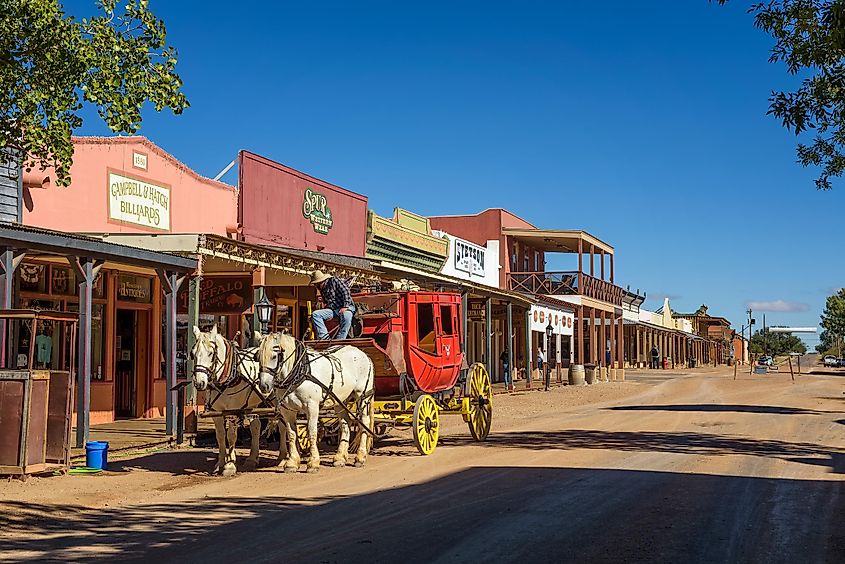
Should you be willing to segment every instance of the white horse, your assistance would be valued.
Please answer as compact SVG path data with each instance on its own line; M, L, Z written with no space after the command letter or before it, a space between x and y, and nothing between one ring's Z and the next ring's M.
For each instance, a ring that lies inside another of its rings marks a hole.
M339 344L336 350L318 351L307 349L304 344L287 334L273 333L262 338L257 356L260 364L259 387L264 394L274 388L287 434L287 457L283 464L285 472L297 472L301 461L297 443L297 413L306 413L308 435L310 442L310 456L307 466L307 472L316 472L320 466L317 435L318 420L321 406L328 401L334 408L340 423L340 433L338 449L333 462L334 467L346 466L348 456L350 415L342 405L338 405L325 390L330 390L343 404L358 401L358 415L365 426L371 428L371 409L374 386L374 367L369 357L357 347ZM358 424L359 447L356 455L355 466L363 466L367 458L369 436Z
M215 324L209 332L203 332L197 326L193 327L196 343L192 351L194 361L193 382L198 391L206 391L206 409L215 411L234 410L259 407L267 398L258 392L257 382L259 367L255 359L257 348L237 349L235 344L219 334ZM235 448L237 436L237 425L229 425L227 430L225 417L213 417L219 452L218 461L212 473L221 473L226 477L235 475L237 470ZM250 454L245 464L247 469L254 469L258 466L261 424L259 417L253 417L250 421L251 443Z

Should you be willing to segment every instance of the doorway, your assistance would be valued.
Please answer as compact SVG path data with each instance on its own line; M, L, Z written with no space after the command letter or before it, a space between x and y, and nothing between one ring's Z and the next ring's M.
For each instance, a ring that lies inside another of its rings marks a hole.
M115 417L132 417L135 412L137 391L136 363L137 312L133 310L117 309L116 314L115 365Z
M147 350L149 338L149 311L117 308L116 312L115 335L115 417L142 417L145 408L147 391L146 375L148 368Z

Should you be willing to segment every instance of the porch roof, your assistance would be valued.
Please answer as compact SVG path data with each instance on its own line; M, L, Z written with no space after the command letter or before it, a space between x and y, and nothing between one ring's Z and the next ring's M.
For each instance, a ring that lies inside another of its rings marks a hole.
M303 284L307 284L307 278L313 270L321 270L329 274L346 278L356 277L365 282L378 282L381 276L372 269L372 263L365 259L275 247L256 245L213 234L127 234L113 233L97 235L107 241L118 241L126 245L136 246L201 258L203 263L211 267L215 261L236 265L243 271L263 267L302 277Z
M530 245L534 248L545 252L568 253L578 253L579 241L611 255L614 255L614 248L598 238L582 230L552 230L517 228L502 228L503 234ZM588 252L588 247L584 247L584 251Z
M64 257L71 256L87 257L112 263L155 269L161 268L179 272L190 272L197 268L197 259L118 243L82 235L15 224L0 224L0 246L24 250L33 255L44 254L56 255Z

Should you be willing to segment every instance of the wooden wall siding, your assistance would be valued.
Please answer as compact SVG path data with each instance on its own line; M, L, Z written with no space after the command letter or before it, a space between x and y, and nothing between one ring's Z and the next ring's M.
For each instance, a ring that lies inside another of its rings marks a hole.
M20 196L21 189L20 178L20 171L17 161L8 150L0 150L0 222L9 222L16 223L21 221Z

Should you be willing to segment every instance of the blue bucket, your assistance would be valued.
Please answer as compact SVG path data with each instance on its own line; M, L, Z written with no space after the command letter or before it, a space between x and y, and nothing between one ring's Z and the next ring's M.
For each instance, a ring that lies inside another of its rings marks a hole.
M105 441L94 441L86 443L86 466L90 468L101 469L106 469L108 462L108 449L109 443Z

